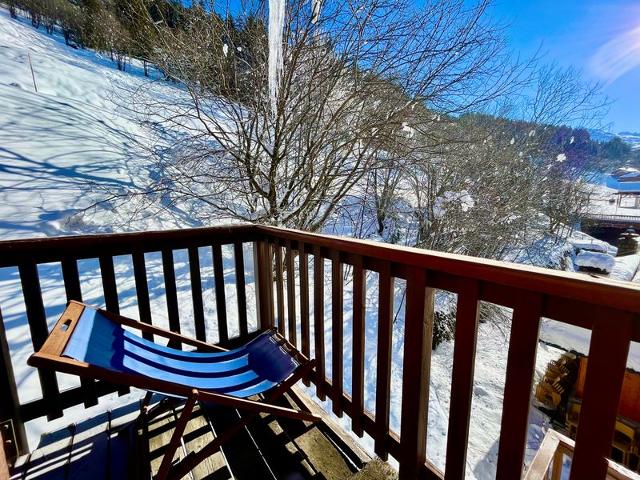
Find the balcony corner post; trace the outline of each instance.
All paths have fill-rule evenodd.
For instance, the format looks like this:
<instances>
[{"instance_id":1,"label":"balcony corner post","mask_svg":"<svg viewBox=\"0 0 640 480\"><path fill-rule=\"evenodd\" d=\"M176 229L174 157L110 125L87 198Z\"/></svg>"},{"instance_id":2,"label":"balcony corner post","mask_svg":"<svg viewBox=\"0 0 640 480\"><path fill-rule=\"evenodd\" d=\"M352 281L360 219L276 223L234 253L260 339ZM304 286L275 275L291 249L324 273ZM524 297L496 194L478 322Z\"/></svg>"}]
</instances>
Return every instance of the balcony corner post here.
<instances>
[{"instance_id":1,"label":"balcony corner post","mask_svg":"<svg viewBox=\"0 0 640 480\"><path fill-rule=\"evenodd\" d=\"M16 455L22 455L28 453L28 446L24 424L21 417L19 399L9 351L1 309L0 311L0 426L10 425L13 428L7 428L7 431L13 430L10 435L16 437L9 440L15 441ZM3 431L0 435L0 441L3 443L7 440ZM4 452L8 455L10 454L5 447ZM12 459L8 458L6 459L10 464Z\"/></svg>"}]
</instances>

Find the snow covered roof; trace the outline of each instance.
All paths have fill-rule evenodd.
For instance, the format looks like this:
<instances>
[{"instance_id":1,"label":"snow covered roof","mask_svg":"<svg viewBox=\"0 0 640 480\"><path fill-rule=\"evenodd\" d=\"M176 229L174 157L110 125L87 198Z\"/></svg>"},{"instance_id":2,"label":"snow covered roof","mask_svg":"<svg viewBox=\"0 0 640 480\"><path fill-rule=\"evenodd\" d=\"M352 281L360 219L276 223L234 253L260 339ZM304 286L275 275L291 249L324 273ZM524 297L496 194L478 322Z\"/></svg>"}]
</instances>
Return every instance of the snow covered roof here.
<instances>
[{"instance_id":1,"label":"snow covered roof","mask_svg":"<svg viewBox=\"0 0 640 480\"><path fill-rule=\"evenodd\" d=\"M609 273L612 271L616 264L615 258L608 254L583 250L576 257L575 264L581 268L590 268L597 269L604 272Z\"/></svg>"}]
</instances>

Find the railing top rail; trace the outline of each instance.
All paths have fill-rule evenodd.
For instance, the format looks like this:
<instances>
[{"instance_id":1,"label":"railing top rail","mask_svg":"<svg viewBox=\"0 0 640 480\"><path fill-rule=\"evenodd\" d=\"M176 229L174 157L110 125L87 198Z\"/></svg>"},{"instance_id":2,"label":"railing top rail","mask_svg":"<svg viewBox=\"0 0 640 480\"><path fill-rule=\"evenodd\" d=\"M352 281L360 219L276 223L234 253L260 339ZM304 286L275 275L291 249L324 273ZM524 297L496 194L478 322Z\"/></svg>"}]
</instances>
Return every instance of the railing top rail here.
<instances>
[{"instance_id":1,"label":"railing top rail","mask_svg":"<svg viewBox=\"0 0 640 480\"><path fill-rule=\"evenodd\" d=\"M66 255L75 258L86 258L98 256L102 254L116 255L129 253L133 250L139 250L145 252L159 251L164 248L170 248L177 249L195 245L217 243L223 244L238 241L254 241L259 234L254 224L239 224L233 225L160 231L152 231L106 234L98 234L71 236L34 238L0 241L0 267L15 266L24 258L29 258L40 263L58 260Z\"/></svg>"},{"instance_id":2,"label":"railing top rail","mask_svg":"<svg viewBox=\"0 0 640 480\"><path fill-rule=\"evenodd\" d=\"M96 257L103 254L114 255L127 254L135 250L146 252L159 251L164 248L178 249L199 244L245 242L258 240L267 236L311 244L348 253L390 262L400 265L414 266L462 278L469 278L558 297L640 314L640 284L610 280L578 273L559 271L468 256L431 251L371 241L304 232L296 230L247 224L226 226L175 230L37 238L0 241L0 267L16 266L24 259L40 262L57 261L66 256L78 259Z\"/></svg>"},{"instance_id":3,"label":"railing top rail","mask_svg":"<svg viewBox=\"0 0 640 480\"><path fill-rule=\"evenodd\" d=\"M448 274L458 277L474 279L540 293L556 297L565 298L640 314L640 284L611 280L579 273L552 270L532 266L454 254L432 251L365 240L354 239L274 227L257 226L258 230L274 237L312 244L349 253Z\"/></svg>"},{"instance_id":4,"label":"railing top rail","mask_svg":"<svg viewBox=\"0 0 640 480\"><path fill-rule=\"evenodd\" d=\"M583 214L583 218L589 220L589 219L602 220L617 220L622 222L627 221L636 221L636 222L640 221L640 216L636 215L626 215L608 214L588 213L584 215Z\"/></svg>"}]
</instances>

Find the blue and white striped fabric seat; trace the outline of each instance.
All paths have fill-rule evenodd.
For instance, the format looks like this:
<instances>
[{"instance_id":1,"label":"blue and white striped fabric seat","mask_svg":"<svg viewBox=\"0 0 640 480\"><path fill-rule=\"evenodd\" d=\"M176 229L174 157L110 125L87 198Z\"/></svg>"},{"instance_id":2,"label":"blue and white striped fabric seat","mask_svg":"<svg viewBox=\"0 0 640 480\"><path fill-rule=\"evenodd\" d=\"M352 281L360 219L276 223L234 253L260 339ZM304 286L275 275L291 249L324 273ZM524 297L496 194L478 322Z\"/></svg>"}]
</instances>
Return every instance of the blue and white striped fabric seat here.
<instances>
[{"instance_id":1,"label":"blue and white striped fabric seat","mask_svg":"<svg viewBox=\"0 0 640 480\"><path fill-rule=\"evenodd\" d=\"M278 339L273 331L264 332L242 347L225 352L206 353L202 352L188 352L160 345L132 333L94 309L86 307L63 352L64 356L112 371L131 374L136 374L201 390L244 398L265 392L288 378L299 365L279 344Z\"/></svg>"}]
</instances>

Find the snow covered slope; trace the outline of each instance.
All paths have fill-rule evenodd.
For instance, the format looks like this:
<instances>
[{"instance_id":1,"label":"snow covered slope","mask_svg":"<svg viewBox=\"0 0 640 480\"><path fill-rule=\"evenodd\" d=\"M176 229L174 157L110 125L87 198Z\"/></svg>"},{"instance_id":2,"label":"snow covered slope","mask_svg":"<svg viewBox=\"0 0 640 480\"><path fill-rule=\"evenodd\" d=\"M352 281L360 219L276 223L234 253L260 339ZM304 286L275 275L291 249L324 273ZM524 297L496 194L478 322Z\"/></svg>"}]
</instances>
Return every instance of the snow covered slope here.
<instances>
[{"instance_id":1,"label":"snow covered slope","mask_svg":"<svg viewBox=\"0 0 640 480\"><path fill-rule=\"evenodd\" d=\"M151 173L145 161L150 135L120 103L126 103L126 92L141 87L150 81L135 64L127 73L119 72L110 60L92 52L67 47L59 36L48 36L22 21L11 20L5 9L0 9L0 201L2 208L0 218L0 239L110 230L114 213L107 204L83 214L84 209L105 196L105 191L118 192L125 188L132 188ZM138 227L157 228L191 224L187 217L178 222L168 217ZM37 90L36 94L29 66L29 55L32 61ZM166 85L169 92L178 90ZM123 219L126 212L120 212Z\"/></svg>"}]
</instances>

